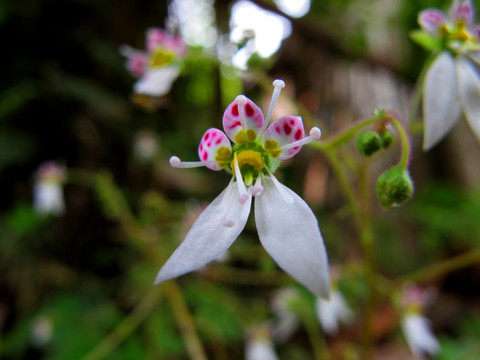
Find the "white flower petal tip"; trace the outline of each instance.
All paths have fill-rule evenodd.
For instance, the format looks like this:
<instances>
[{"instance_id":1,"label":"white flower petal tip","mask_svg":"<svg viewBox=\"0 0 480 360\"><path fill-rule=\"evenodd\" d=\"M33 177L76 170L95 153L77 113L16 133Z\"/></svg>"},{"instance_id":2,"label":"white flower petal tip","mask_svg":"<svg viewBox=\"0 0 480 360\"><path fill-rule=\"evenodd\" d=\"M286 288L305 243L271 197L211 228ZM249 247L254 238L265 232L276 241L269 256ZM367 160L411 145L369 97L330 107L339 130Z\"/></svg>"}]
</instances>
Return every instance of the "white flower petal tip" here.
<instances>
[{"instance_id":1,"label":"white flower petal tip","mask_svg":"<svg viewBox=\"0 0 480 360\"><path fill-rule=\"evenodd\" d=\"M273 86L277 88L277 87L282 88L284 88L286 86L284 81L280 79L277 79L273 81Z\"/></svg>"},{"instance_id":2,"label":"white flower petal tip","mask_svg":"<svg viewBox=\"0 0 480 360\"><path fill-rule=\"evenodd\" d=\"M330 299L325 299L317 298L316 307L316 313L320 323L325 333L329 335L337 334L340 323L347 324L351 323L353 321L354 315L348 306L342 294L338 291L335 290L331 292Z\"/></svg>"},{"instance_id":3,"label":"white flower petal tip","mask_svg":"<svg viewBox=\"0 0 480 360\"><path fill-rule=\"evenodd\" d=\"M181 160L176 156L172 156L171 158L170 156L169 163L172 168L176 168L180 166Z\"/></svg>"},{"instance_id":4,"label":"white flower petal tip","mask_svg":"<svg viewBox=\"0 0 480 360\"><path fill-rule=\"evenodd\" d=\"M458 57L456 60L456 64L458 83L458 91L462 105L465 117L476 137L480 140L480 77L475 65L466 57Z\"/></svg>"},{"instance_id":5,"label":"white flower petal tip","mask_svg":"<svg viewBox=\"0 0 480 360\"><path fill-rule=\"evenodd\" d=\"M434 334L432 332L429 325L429 321L424 317L418 314L412 313L404 316L402 320L402 329L409 347L414 356L421 358L425 353L433 357L440 349L440 345Z\"/></svg>"},{"instance_id":6,"label":"white flower petal tip","mask_svg":"<svg viewBox=\"0 0 480 360\"><path fill-rule=\"evenodd\" d=\"M174 252L159 271L154 283L156 285L162 282L185 274L200 268L212 261L229 248L244 228L247 221L251 205L251 196L243 205L238 202L239 194L236 184L232 182L200 215L190 230L185 239Z\"/></svg>"},{"instance_id":7,"label":"white flower petal tip","mask_svg":"<svg viewBox=\"0 0 480 360\"><path fill-rule=\"evenodd\" d=\"M315 216L303 199L282 184L275 185L273 178L265 177L264 182L264 192L255 201L255 218L260 240L265 249L281 268L306 287L314 294L328 299L330 291L330 284L328 270L328 260L322 237ZM279 192L279 188L292 199L291 203L286 204L283 197Z\"/></svg>"}]
</instances>

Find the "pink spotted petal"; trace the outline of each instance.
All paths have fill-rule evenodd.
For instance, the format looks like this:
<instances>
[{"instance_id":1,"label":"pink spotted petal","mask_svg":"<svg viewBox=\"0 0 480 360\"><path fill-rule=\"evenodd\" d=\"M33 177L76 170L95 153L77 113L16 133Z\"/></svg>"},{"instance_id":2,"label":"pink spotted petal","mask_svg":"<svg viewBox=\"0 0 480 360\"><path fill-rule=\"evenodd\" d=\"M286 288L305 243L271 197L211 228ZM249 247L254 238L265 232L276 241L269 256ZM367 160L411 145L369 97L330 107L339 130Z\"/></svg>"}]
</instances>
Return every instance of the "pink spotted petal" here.
<instances>
[{"instance_id":1,"label":"pink spotted petal","mask_svg":"<svg viewBox=\"0 0 480 360\"><path fill-rule=\"evenodd\" d=\"M203 136L199 146L198 151L199 156L202 161L216 161L216 157L220 155L220 156L225 155L221 150L219 155L217 151L223 147L226 147L231 152L232 148L229 140L225 134L221 130L214 128L209 128ZM218 162L216 163L207 165L207 167L213 170L217 171L222 169L226 165L221 166L223 162Z\"/></svg>"},{"instance_id":2,"label":"pink spotted petal","mask_svg":"<svg viewBox=\"0 0 480 360\"><path fill-rule=\"evenodd\" d=\"M224 113L223 120L223 125L226 135L235 142L239 143L237 135L242 135L238 133L243 130L243 132L253 134L252 129L257 137L259 136L263 128L264 120L263 114L260 108L252 101L243 95L239 95L227 108ZM249 141L252 141L251 136Z\"/></svg>"},{"instance_id":3,"label":"pink spotted petal","mask_svg":"<svg viewBox=\"0 0 480 360\"><path fill-rule=\"evenodd\" d=\"M129 72L133 75L137 77L142 77L145 72L146 66L148 59L148 57L146 53L138 51L134 51L136 52L131 53L128 58L126 62L126 66Z\"/></svg>"},{"instance_id":4,"label":"pink spotted petal","mask_svg":"<svg viewBox=\"0 0 480 360\"><path fill-rule=\"evenodd\" d=\"M419 13L418 21L423 30L436 37L439 35L439 28L446 23L446 17L444 13L439 10L435 9L426 9Z\"/></svg>"},{"instance_id":5,"label":"pink spotted petal","mask_svg":"<svg viewBox=\"0 0 480 360\"><path fill-rule=\"evenodd\" d=\"M468 25L473 24L474 20L474 10L472 4L470 0L462 0L458 1L455 1L452 8L451 17L452 21L455 22L459 20L463 20Z\"/></svg>"},{"instance_id":6,"label":"pink spotted petal","mask_svg":"<svg viewBox=\"0 0 480 360\"><path fill-rule=\"evenodd\" d=\"M167 35L163 43L164 48L171 51L177 55L177 56L184 57L186 54L188 49L186 44L183 39L179 36L171 36Z\"/></svg>"},{"instance_id":7,"label":"pink spotted petal","mask_svg":"<svg viewBox=\"0 0 480 360\"><path fill-rule=\"evenodd\" d=\"M164 42L167 36L163 30L159 28L149 28L146 33L146 49L151 52L155 51L158 48L163 46L163 42Z\"/></svg>"},{"instance_id":8,"label":"pink spotted petal","mask_svg":"<svg viewBox=\"0 0 480 360\"><path fill-rule=\"evenodd\" d=\"M305 134L303 124L301 117L295 116L285 116L271 123L267 129L264 136L264 144L267 144L267 140L273 140L277 142L280 147L303 139ZM297 146L290 149L284 150L282 152L278 157L280 159L287 159L295 155L301 148L301 146Z\"/></svg>"}]
</instances>

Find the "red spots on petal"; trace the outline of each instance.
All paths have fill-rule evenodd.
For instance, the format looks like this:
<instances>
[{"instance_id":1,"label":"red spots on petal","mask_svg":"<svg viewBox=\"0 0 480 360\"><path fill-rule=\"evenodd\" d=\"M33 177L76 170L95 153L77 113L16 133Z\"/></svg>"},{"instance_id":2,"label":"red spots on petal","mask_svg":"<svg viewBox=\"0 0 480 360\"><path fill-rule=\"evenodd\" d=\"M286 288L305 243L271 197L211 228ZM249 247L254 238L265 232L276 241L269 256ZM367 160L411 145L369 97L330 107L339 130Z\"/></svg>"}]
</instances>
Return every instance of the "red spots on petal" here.
<instances>
[{"instance_id":1,"label":"red spots on petal","mask_svg":"<svg viewBox=\"0 0 480 360\"><path fill-rule=\"evenodd\" d=\"M290 135L291 131L292 133L292 128L288 123L284 123L283 128L286 135Z\"/></svg>"},{"instance_id":2,"label":"red spots on petal","mask_svg":"<svg viewBox=\"0 0 480 360\"><path fill-rule=\"evenodd\" d=\"M220 138L218 138L215 143L217 145L219 145L221 143L222 139Z\"/></svg>"},{"instance_id":3,"label":"red spots on petal","mask_svg":"<svg viewBox=\"0 0 480 360\"><path fill-rule=\"evenodd\" d=\"M210 135L210 134L211 133L207 132L204 137L205 142L207 139L208 141L208 139Z\"/></svg>"},{"instance_id":4,"label":"red spots on petal","mask_svg":"<svg viewBox=\"0 0 480 360\"><path fill-rule=\"evenodd\" d=\"M248 102L245 107L246 115L249 116L253 116L254 112L254 110L252 106L251 106Z\"/></svg>"},{"instance_id":5,"label":"red spots on petal","mask_svg":"<svg viewBox=\"0 0 480 360\"><path fill-rule=\"evenodd\" d=\"M238 104L236 104L232 106L231 112L234 116L238 116L239 115Z\"/></svg>"},{"instance_id":6,"label":"red spots on petal","mask_svg":"<svg viewBox=\"0 0 480 360\"><path fill-rule=\"evenodd\" d=\"M208 157L208 153L206 152L204 152L202 156L203 157L203 161L207 161Z\"/></svg>"},{"instance_id":7,"label":"red spots on petal","mask_svg":"<svg viewBox=\"0 0 480 360\"><path fill-rule=\"evenodd\" d=\"M281 135L281 130L279 126L277 124L275 127L275 131L280 135Z\"/></svg>"},{"instance_id":8,"label":"red spots on petal","mask_svg":"<svg viewBox=\"0 0 480 360\"><path fill-rule=\"evenodd\" d=\"M204 145L200 144L199 149L201 152L203 150L203 146Z\"/></svg>"},{"instance_id":9,"label":"red spots on petal","mask_svg":"<svg viewBox=\"0 0 480 360\"><path fill-rule=\"evenodd\" d=\"M295 134L295 138L297 141L301 139L303 137L303 133L301 129L297 129L296 133Z\"/></svg>"},{"instance_id":10,"label":"red spots on petal","mask_svg":"<svg viewBox=\"0 0 480 360\"><path fill-rule=\"evenodd\" d=\"M290 125L294 126L295 124L295 120L293 119L290 120Z\"/></svg>"},{"instance_id":11,"label":"red spots on petal","mask_svg":"<svg viewBox=\"0 0 480 360\"><path fill-rule=\"evenodd\" d=\"M241 122L240 121L236 121L236 122L232 124L227 128L232 129L236 127L241 126Z\"/></svg>"},{"instance_id":12,"label":"red spots on petal","mask_svg":"<svg viewBox=\"0 0 480 360\"><path fill-rule=\"evenodd\" d=\"M211 147L212 143L211 141L209 142L208 142L207 146L210 147Z\"/></svg>"}]
</instances>

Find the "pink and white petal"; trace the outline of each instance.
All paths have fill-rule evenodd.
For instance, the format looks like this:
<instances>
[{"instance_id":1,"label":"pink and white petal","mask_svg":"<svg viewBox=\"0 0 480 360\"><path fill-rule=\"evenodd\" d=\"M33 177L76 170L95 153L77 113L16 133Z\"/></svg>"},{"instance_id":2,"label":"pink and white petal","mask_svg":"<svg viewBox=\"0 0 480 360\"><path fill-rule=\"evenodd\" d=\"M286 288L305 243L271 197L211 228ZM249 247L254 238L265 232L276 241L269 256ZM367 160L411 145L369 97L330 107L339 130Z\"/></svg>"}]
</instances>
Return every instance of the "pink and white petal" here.
<instances>
[{"instance_id":1,"label":"pink and white petal","mask_svg":"<svg viewBox=\"0 0 480 360\"><path fill-rule=\"evenodd\" d=\"M459 94L463 109L464 114L469 124L477 138L480 142L480 76L474 64L466 57L457 57L456 64Z\"/></svg>"},{"instance_id":2,"label":"pink and white petal","mask_svg":"<svg viewBox=\"0 0 480 360\"><path fill-rule=\"evenodd\" d=\"M164 42L167 36L165 32L162 29L158 28L149 28L146 33L146 48L149 52L153 52L154 51L158 48L163 46L163 42Z\"/></svg>"},{"instance_id":3,"label":"pink and white petal","mask_svg":"<svg viewBox=\"0 0 480 360\"><path fill-rule=\"evenodd\" d=\"M232 148L230 142L228 138L221 130L214 128L209 128L205 133L202 138L199 145L198 152L199 157L203 161L217 161L217 163L207 165L207 167L213 170L217 171L223 169L225 165L221 166L223 162L218 158L229 158L231 153Z\"/></svg>"},{"instance_id":4,"label":"pink and white petal","mask_svg":"<svg viewBox=\"0 0 480 360\"><path fill-rule=\"evenodd\" d=\"M255 219L261 243L266 250L281 268L316 295L327 298L330 291L330 285L328 269L328 261L326 251L316 218L309 206L294 192L279 182L276 186L271 177L265 177L263 182L264 192L255 198ZM291 201L287 201L286 196L289 196Z\"/></svg>"},{"instance_id":5,"label":"pink and white petal","mask_svg":"<svg viewBox=\"0 0 480 360\"><path fill-rule=\"evenodd\" d=\"M271 143L266 143L269 141L274 141L281 147L303 139L305 134L303 123L301 117L295 116L286 116L278 119L271 123L265 132L264 139L264 145L267 149L272 147ZM298 146L282 151L278 157L278 159L287 159L295 155L301 148L301 146Z\"/></svg>"},{"instance_id":6,"label":"pink and white petal","mask_svg":"<svg viewBox=\"0 0 480 360\"><path fill-rule=\"evenodd\" d=\"M157 275L155 280L155 284L180 276L200 268L212 261L229 248L244 228L250 212L251 204L251 196L242 204L238 201L239 195L237 187L235 183L231 182L227 188L204 210L195 222L184 240L165 263Z\"/></svg>"},{"instance_id":7,"label":"pink and white petal","mask_svg":"<svg viewBox=\"0 0 480 360\"><path fill-rule=\"evenodd\" d=\"M164 41L163 44L164 48L173 52L178 56L183 58L186 54L187 50L188 49L186 44L183 39L179 36L167 36Z\"/></svg>"},{"instance_id":8,"label":"pink and white petal","mask_svg":"<svg viewBox=\"0 0 480 360\"><path fill-rule=\"evenodd\" d=\"M252 101L243 95L239 95L226 109L223 116L223 125L225 132L230 139L236 143L242 143L255 140L260 134L263 128L264 122L263 114L260 108Z\"/></svg>"},{"instance_id":9,"label":"pink and white petal","mask_svg":"<svg viewBox=\"0 0 480 360\"><path fill-rule=\"evenodd\" d=\"M455 70L455 61L451 54L447 52L441 52L427 71L424 82L423 91L424 138L423 147L425 151L430 149L440 141L451 130L461 114L461 105L458 97L457 78Z\"/></svg>"},{"instance_id":10,"label":"pink and white petal","mask_svg":"<svg viewBox=\"0 0 480 360\"><path fill-rule=\"evenodd\" d=\"M170 90L173 83L177 78L180 73L180 67L172 65L170 66L165 66L154 70L150 69L134 84L134 92L136 93L148 95L153 96L161 96L167 94Z\"/></svg>"},{"instance_id":11,"label":"pink and white petal","mask_svg":"<svg viewBox=\"0 0 480 360\"><path fill-rule=\"evenodd\" d=\"M148 57L146 53L142 52L135 52L127 59L126 66L129 72L133 75L137 77L141 77L145 72L146 66L147 68Z\"/></svg>"},{"instance_id":12,"label":"pink and white petal","mask_svg":"<svg viewBox=\"0 0 480 360\"><path fill-rule=\"evenodd\" d=\"M439 35L439 29L442 25L446 24L447 19L445 14L441 11L437 9L431 8L432 9L427 9L420 12L418 16L418 21L422 29L433 36L438 37Z\"/></svg>"},{"instance_id":13,"label":"pink and white petal","mask_svg":"<svg viewBox=\"0 0 480 360\"><path fill-rule=\"evenodd\" d=\"M454 23L460 20L464 21L468 25L473 24L475 18L474 9L470 0L456 0L453 5L451 11L451 18Z\"/></svg>"}]
</instances>

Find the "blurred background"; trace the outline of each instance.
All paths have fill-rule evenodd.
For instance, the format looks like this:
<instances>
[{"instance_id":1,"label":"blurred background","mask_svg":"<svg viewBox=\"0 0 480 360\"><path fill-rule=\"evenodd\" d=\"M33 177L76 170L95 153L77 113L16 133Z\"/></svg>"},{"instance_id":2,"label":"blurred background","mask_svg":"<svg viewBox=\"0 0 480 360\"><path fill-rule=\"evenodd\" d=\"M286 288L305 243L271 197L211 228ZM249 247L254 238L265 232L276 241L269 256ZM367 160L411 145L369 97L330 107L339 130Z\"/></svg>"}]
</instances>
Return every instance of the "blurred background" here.
<instances>
[{"instance_id":1,"label":"blurred background","mask_svg":"<svg viewBox=\"0 0 480 360\"><path fill-rule=\"evenodd\" d=\"M197 0L144 1L77 0L0 0L0 27L3 69L0 90L0 359L193 359L191 349L199 339L208 359L242 359L249 328L272 319L271 299L279 287L297 284L280 270L260 246L252 218L226 258L168 285L151 286L158 270L185 235L198 213L224 189L231 176L206 169L171 170L167 160L174 154L185 160L197 160L197 145L207 127L220 127L224 109L241 92L266 110L270 100L272 79L280 78L287 82L273 117L302 114L307 129L315 125L321 127L324 138L371 114L379 107L394 112L411 130L413 153L410 170L417 190L413 199L401 207L385 213L374 196L375 179L399 157L395 145L383 155L366 160L354 156L352 161L369 162L378 272L387 282L401 279L427 266L472 251L480 245L480 166L480 147L463 119L443 142L427 153L422 152L421 114L411 101L416 81L429 54L409 40L409 31L418 28L417 13L427 6L447 10L450 2L439 0L321 0L229 1ZM333 359L358 359L362 336L362 302L367 289L356 269L363 257L352 219L344 210L346 202L326 156L306 146L298 156L282 165L276 176L305 199L317 215L331 262L346 269L342 289L358 320L323 340ZM436 295L426 312L443 347L437 359L474 359L480 357L480 265L476 262L420 280L423 286L435 288ZM170 28L183 37L190 50L169 93L158 98L133 94L134 77L128 72L119 49L124 43L138 49L145 49L145 31L151 27ZM64 185L65 211L56 216L40 214L33 208L33 189L38 167L46 161L54 161L66 168ZM389 301L380 301L375 313L375 359L412 359L398 324L398 314ZM288 342L275 345L280 359L318 359L309 336L322 331L314 320L313 296L298 288L308 309L305 322Z\"/></svg>"}]
</instances>

